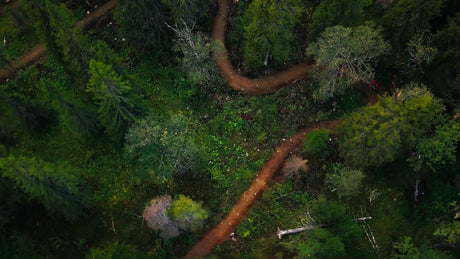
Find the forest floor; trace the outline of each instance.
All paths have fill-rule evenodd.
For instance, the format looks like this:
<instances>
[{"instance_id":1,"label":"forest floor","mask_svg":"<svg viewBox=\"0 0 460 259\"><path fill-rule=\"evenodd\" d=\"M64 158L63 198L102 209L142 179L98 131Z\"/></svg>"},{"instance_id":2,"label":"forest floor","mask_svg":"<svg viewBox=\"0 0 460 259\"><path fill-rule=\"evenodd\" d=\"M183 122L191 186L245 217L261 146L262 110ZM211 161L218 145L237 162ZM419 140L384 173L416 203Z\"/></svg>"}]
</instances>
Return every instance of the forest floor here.
<instances>
[{"instance_id":1,"label":"forest floor","mask_svg":"<svg viewBox=\"0 0 460 259\"><path fill-rule=\"evenodd\" d=\"M333 134L343 120L334 120L315 123L296 133L282 142L261 169L256 177L252 182L250 186L243 194L238 201L231 209L228 215L214 228L205 235L188 253L184 258L202 258L206 255L216 246L229 239L230 235L244 219L256 200L263 194L280 168L282 164L293 148L301 143L307 133L320 129L327 129ZM305 63L295 65L285 71L277 73L261 78L252 79L244 77L233 68L229 59L227 51L224 44L225 40L225 34L229 4L229 0L219 0L219 9L214 24L212 37L213 41L219 41L224 46L215 53L215 59L216 65L221 76L236 90L240 90L254 95L258 95L275 91L284 84L305 78L306 74L311 71L313 65ZM378 93L383 94L383 88L373 92L368 90L366 84L359 88L364 94L367 100L368 104L372 105L378 102Z\"/></svg>"},{"instance_id":2,"label":"forest floor","mask_svg":"<svg viewBox=\"0 0 460 259\"><path fill-rule=\"evenodd\" d=\"M37 62L46 55L46 48L44 44L41 44L36 46L29 51L23 54L19 59L15 60L10 64L8 68L0 70L0 82L3 82L16 76L19 69L29 66ZM95 22L103 18L108 15L115 8L116 4L116 0L111 0L99 8L95 11L91 13L81 20L76 23L77 27L83 30L90 28Z\"/></svg>"}]
</instances>

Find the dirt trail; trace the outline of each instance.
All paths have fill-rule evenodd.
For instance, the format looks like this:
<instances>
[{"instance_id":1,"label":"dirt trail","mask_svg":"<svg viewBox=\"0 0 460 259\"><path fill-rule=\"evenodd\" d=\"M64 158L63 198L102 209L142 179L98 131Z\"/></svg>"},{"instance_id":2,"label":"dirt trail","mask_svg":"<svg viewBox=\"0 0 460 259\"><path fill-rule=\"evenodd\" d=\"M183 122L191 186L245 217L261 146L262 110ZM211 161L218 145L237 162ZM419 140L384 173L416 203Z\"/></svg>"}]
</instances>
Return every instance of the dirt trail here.
<instances>
[{"instance_id":1,"label":"dirt trail","mask_svg":"<svg viewBox=\"0 0 460 259\"><path fill-rule=\"evenodd\" d=\"M305 63L295 65L284 71L261 78L250 79L243 76L236 71L232 66L225 45L225 32L229 8L230 4L230 0L219 0L219 6L218 13L215 19L212 36L213 41L221 42L223 47L215 52L215 59L216 65L221 76L229 83L232 88L246 92L250 94L256 95L273 92L280 88L284 84L305 78L306 74L312 69L312 65Z\"/></svg>"},{"instance_id":2,"label":"dirt trail","mask_svg":"<svg viewBox=\"0 0 460 259\"><path fill-rule=\"evenodd\" d=\"M237 227L246 216L254 203L262 194L264 190L268 188L271 180L277 172L292 148L300 144L306 134L318 129L328 129L334 133L341 122L341 120L333 120L335 121L318 122L296 133L289 138L284 140L276 149L267 162L263 166L256 177L252 182L250 186L243 194L240 199L232 208L227 216L221 221L219 225L206 234L192 249L184 258L201 258L208 254L214 247L228 239L230 234L235 231Z\"/></svg>"},{"instance_id":3,"label":"dirt trail","mask_svg":"<svg viewBox=\"0 0 460 259\"><path fill-rule=\"evenodd\" d=\"M280 168L284 160L295 146L300 144L306 134L318 129L327 129L334 134L342 120L335 120L315 123L296 133L291 137L282 142L261 169L256 177L252 182L250 186L243 194L238 201L232 208L227 216L214 228L203 237L188 253L184 258L188 259L201 258L205 257L216 246L228 240L230 235L244 219L254 203L263 193L269 186L272 179ZM277 90L280 86L289 82L304 78L312 68L312 64L301 64L295 65L284 72L278 73L261 78L251 79L245 77L236 72L232 66L228 56L227 50L224 47L215 53L216 65L222 77L229 83L232 88L246 92L255 95L273 92ZM229 6L229 0L219 0L219 10L215 20L212 37L214 41L220 41L223 45L225 41L225 34L226 22ZM364 84L360 89L366 97L370 105L375 104L378 100L377 92L370 92Z\"/></svg>"},{"instance_id":4,"label":"dirt trail","mask_svg":"<svg viewBox=\"0 0 460 259\"><path fill-rule=\"evenodd\" d=\"M0 82L4 82L5 80L10 79L16 75L18 70L25 67L33 64L37 62L46 55L46 48L44 44L39 44L33 48L29 51L25 53L18 59L12 62L8 68L0 70ZM97 21L106 16L113 10L116 5L116 0L111 0L99 8L95 11L76 23L77 27L83 30L87 30L89 28Z\"/></svg>"}]
</instances>

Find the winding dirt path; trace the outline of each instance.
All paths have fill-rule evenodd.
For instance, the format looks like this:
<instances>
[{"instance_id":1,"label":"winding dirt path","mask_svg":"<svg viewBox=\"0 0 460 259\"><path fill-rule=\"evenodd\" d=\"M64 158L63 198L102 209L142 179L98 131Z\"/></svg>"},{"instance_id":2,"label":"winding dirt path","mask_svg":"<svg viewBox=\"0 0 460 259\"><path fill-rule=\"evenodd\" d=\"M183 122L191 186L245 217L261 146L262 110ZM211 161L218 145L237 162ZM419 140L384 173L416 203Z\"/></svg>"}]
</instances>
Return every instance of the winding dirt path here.
<instances>
[{"instance_id":1,"label":"winding dirt path","mask_svg":"<svg viewBox=\"0 0 460 259\"><path fill-rule=\"evenodd\" d=\"M226 48L224 47L215 52L215 62L220 74L230 85L234 89L246 92L253 95L256 95L273 92L279 89L284 84L305 78L306 74L312 69L312 64L303 63L295 65L284 71L261 78L250 79L243 76L236 71L232 66ZM212 35L212 40L220 42L225 47L225 33L229 8L232 0L219 0L219 6L218 13L215 19Z\"/></svg>"},{"instance_id":2,"label":"winding dirt path","mask_svg":"<svg viewBox=\"0 0 460 259\"><path fill-rule=\"evenodd\" d=\"M235 231L255 202L269 186L272 179L280 168L284 160L293 148L301 143L307 133L311 132L318 129L328 129L331 133L335 133L342 120L334 120L315 123L296 133L288 139L283 140L268 160L263 166L256 177L252 182L250 186L243 194L238 201L232 208L227 216L215 227L204 236L187 254L184 258L189 259L202 258L208 254L214 247L228 240L231 233ZM247 78L241 75L233 68L229 59L227 49L225 47L215 52L215 59L216 65L220 74L235 90L240 90L255 95L274 92L284 84L304 78L308 72L312 69L312 64L301 64L295 65L285 71L271 75L262 78L252 79ZM213 41L219 41L224 46L226 23L229 6L229 0L219 0L219 10L215 20L212 37ZM359 88L364 94L369 104L375 104L378 100L377 92L370 92L365 85Z\"/></svg>"},{"instance_id":3,"label":"winding dirt path","mask_svg":"<svg viewBox=\"0 0 460 259\"><path fill-rule=\"evenodd\" d=\"M46 55L46 48L44 44L39 44L31 49L31 50L25 53L18 59L13 61L7 69L0 70L0 82L4 82L5 80L10 79L17 75L17 71L20 69L36 63L42 58ZM95 22L106 16L115 8L116 4L116 0L111 0L81 20L76 23L77 27L83 30L87 30L89 28L94 25Z\"/></svg>"}]
</instances>

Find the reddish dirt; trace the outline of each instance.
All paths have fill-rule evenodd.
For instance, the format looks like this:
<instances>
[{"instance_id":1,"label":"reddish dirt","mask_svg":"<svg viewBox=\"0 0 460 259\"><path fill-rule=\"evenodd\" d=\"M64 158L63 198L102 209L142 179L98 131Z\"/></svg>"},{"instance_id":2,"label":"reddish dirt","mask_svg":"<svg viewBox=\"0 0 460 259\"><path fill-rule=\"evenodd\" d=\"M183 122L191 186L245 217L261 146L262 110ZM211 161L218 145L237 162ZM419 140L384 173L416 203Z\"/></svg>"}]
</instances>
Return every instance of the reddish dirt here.
<instances>
[{"instance_id":1,"label":"reddish dirt","mask_svg":"<svg viewBox=\"0 0 460 259\"><path fill-rule=\"evenodd\" d=\"M232 66L226 48L223 47L215 52L215 59L216 65L220 74L229 84L234 89L246 92L250 94L255 95L274 92L282 86L288 83L305 78L306 74L312 69L312 65L305 63L297 64L282 72L277 73L261 78L250 79L243 76L236 71ZM212 36L213 41L218 41L224 46L225 40L225 33L229 7L230 5L230 0L219 0L219 6L218 13L215 19Z\"/></svg>"},{"instance_id":2,"label":"reddish dirt","mask_svg":"<svg viewBox=\"0 0 460 259\"><path fill-rule=\"evenodd\" d=\"M12 62L8 68L0 70L0 82L13 78L16 75L18 70L25 67L33 64L37 62L46 55L46 49L44 43L36 46L29 51L25 53L18 59ZM89 28L97 21L106 16L113 10L116 5L116 0L111 0L99 8L95 11L76 23L77 27L83 30L87 30Z\"/></svg>"},{"instance_id":3,"label":"reddish dirt","mask_svg":"<svg viewBox=\"0 0 460 259\"><path fill-rule=\"evenodd\" d=\"M318 122L296 133L291 137L285 140L277 147L275 151L261 169L256 177L252 182L250 186L243 194L240 199L232 208L227 216L214 228L203 237L188 253L184 258L202 258L206 255L216 246L227 240L231 233L235 231L237 227L246 216L254 203L269 186L272 179L278 171L281 165L292 149L294 147L300 144L306 134L318 129L329 129L333 134L342 120L336 120L334 121Z\"/></svg>"},{"instance_id":4,"label":"reddish dirt","mask_svg":"<svg viewBox=\"0 0 460 259\"><path fill-rule=\"evenodd\" d=\"M205 235L188 253L185 258L189 259L193 258L202 258L208 254L214 247L229 239L230 234L235 231L255 202L269 186L270 183L280 168L284 160L295 146L299 145L302 141L307 133L311 132L318 129L328 129L333 134L343 120L335 120L315 123L296 133L288 139L284 140L276 149L269 159L263 166L256 177L252 182L250 186L243 194L240 199L232 208L227 216L214 228ZM256 95L273 92L277 90L280 86L289 82L304 78L307 73L311 70L312 64L299 64L294 66L283 72L271 75L263 78L251 79L245 77L236 72L230 62L227 51L224 47L215 53L216 65L222 77L227 80L232 88ZM229 0L219 0L219 10L215 20L212 37L214 41L225 42L225 32L226 22L229 6ZM377 92L370 92L365 85L360 89L367 98L369 104L375 104L378 100Z\"/></svg>"}]
</instances>

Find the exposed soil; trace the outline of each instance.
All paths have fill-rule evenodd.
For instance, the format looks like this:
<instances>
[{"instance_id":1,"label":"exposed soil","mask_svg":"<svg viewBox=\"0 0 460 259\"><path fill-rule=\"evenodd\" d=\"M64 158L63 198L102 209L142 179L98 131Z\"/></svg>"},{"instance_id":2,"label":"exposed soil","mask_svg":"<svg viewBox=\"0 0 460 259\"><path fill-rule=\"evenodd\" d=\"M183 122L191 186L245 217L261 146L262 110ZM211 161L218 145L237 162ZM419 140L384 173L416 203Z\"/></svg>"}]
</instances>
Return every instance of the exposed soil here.
<instances>
[{"instance_id":1,"label":"exposed soil","mask_svg":"<svg viewBox=\"0 0 460 259\"><path fill-rule=\"evenodd\" d=\"M46 55L46 48L44 44L41 44L36 46L29 51L25 53L18 59L12 62L7 69L0 70L0 82L3 82L16 76L19 69L29 66L37 62ZM81 20L76 23L77 27L83 30L86 30L95 24L99 20L107 16L113 10L116 5L116 0L111 0L99 8L95 11L91 13Z\"/></svg>"},{"instance_id":2,"label":"exposed soil","mask_svg":"<svg viewBox=\"0 0 460 259\"><path fill-rule=\"evenodd\" d=\"M286 84L297 80L304 79L307 74L312 68L312 64L303 63L295 65L284 71L260 78L255 78L253 79L245 77L240 74L233 68L226 48L223 47L215 52L215 59L216 65L220 74L229 84L232 88L255 95L274 92L282 86ZM229 9L230 4L230 0L219 0L219 6L218 13L215 19L212 36L213 41L219 42L224 46L225 38L225 33Z\"/></svg>"},{"instance_id":3,"label":"exposed soil","mask_svg":"<svg viewBox=\"0 0 460 259\"><path fill-rule=\"evenodd\" d=\"M292 148L300 144L306 134L318 129L329 129L333 134L342 120L335 120L316 123L296 133L291 137L282 141L275 151L261 169L256 177L252 182L250 186L243 194L239 200L232 208L227 216L214 228L203 237L188 253L184 258L202 258L206 255L216 246L229 239L231 233L235 231L237 227L246 216L254 203L270 185L272 179L278 171L284 160L289 154Z\"/></svg>"},{"instance_id":4,"label":"exposed soil","mask_svg":"<svg viewBox=\"0 0 460 259\"><path fill-rule=\"evenodd\" d=\"M208 254L213 248L229 239L231 234L244 219L254 203L263 193L269 186L273 178L280 168L284 160L289 154L294 147L300 144L306 134L318 129L328 129L331 133L335 133L342 120L335 120L315 123L296 133L288 139L285 139L276 149L269 159L263 166L256 177L252 182L250 186L243 194L239 200L232 208L227 216L214 228L205 235L188 253L184 258L202 258ZM283 72L270 75L266 77L254 79L247 78L235 71L231 64L226 48L224 47L215 53L216 65L222 77L229 83L232 88L256 95L273 92L283 85L296 80L303 79L312 68L312 64L301 64L295 65ZM225 33L227 16L229 7L229 0L219 0L219 10L215 20L212 37L214 41L218 41L224 44ZM375 104L378 100L377 92L370 92L365 85L360 89L366 97L369 104Z\"/></svg>"}]
</instances>

